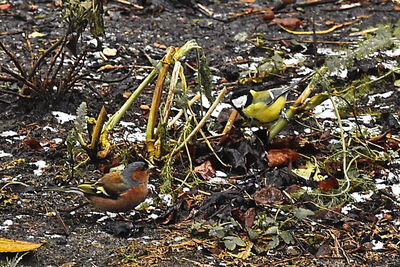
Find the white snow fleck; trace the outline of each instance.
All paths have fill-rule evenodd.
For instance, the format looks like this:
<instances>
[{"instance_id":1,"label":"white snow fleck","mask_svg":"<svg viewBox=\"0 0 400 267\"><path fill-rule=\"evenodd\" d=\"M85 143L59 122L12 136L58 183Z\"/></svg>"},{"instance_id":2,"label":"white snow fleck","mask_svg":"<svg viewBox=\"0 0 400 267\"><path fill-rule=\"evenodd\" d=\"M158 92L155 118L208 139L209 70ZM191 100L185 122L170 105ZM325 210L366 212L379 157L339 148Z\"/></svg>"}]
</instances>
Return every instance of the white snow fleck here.
<instances>
[{"instance_id":1,"label":"white snow fleck","mask_svg":"<svg viewBox=\"0 0 400 267\"><path fill-rule=\"evenodd\" d=\"M216 173L216 177L222 177L220 178L224 177L227 177L227 174L221 171L217 170Z\"/></svg>"},{"instance_id":2,"label":"white snow fleck","mask_svg":"<svg viewBox=\"0 0 400 267\"><path fill-rule=\"evenodd\" d=\"M173 202L173 197L169 194L159 194L159 196L162 202L168 206L172 206Z\"/></svg>"},{"instance_id":3,"label":"white snow fleck","mask_svg":"<svg viewBox=\"0 0 400 267\"><path fill-rule=\"evenodd\" d=\"M5 220L3 223L4 226L10 226L14 224L14 222L13 221L8 219L9 220Z\"/></svg>"},{"instance_id":4,"label":"white snow fleck","mask_svg":"<svg viewBox=\"0 0 400 267\"><path fill-rule=\"evenodd\" d=\"M216 178L212 178L207 181L207 183L214 184L228 184L228 181L226 179L219 177L214 177Z\"/></svg>"},{"instance_id":5,"label":"white snow fleck","mask_svg":"<svg viewBox=\"0 0 400 267\"><path fill-rule=\"evenodd\" d=\"M384 243L380 241L372 240L373 247L371 248L374 250L376 250L383 249L384 245Z\"/></svg>"},{"instance_id":6,"label":"white snow fleck","mask_svg":"<svg viewBox=\"0 0 400 267\"><path fill-rule=\"evenodd\" d=\"M8 137L18 135L18 133L14 131L6 131L1 133L0 132L0 137Z\"/></svg>"},{"instance_id":7,"label":"white snow fleck","mask_svg":"<svg viewBox=\"0 0 400 267\"><path fill-rule=\"evenodd\" d=\"M38 169L36 170L34 170L34 174L38 176L41 176L43 173L44 168L48 166L47 165L45 161L41 160L39 160L39 161L31 163L29 163L38 167Z\"/></svg>"},{"instance_id":8,"label":"white snow fleck","mask_svg":"<svg viewBox=\"0 0 400 267\"><path fill-rule=\"evenodd\" d=\"M66 122L75 120L76 116L74 115L73 115L58 111L52 111L53 116L57 119L58 122L62 124Z\"/></svg>"},{"instance_id":9,"label":"white snow fleck","mask_svg":"<svg viewBox=\"0 0 400 267\"><path fill-rule=\"evenodd\" d=\"M63 142L63 139L61 138L54 138L52 141L57 144L59 144Z\"/></svg>"},{"instance_id":10,"label":"white snow fleck","mask_svg":"<svg viewBox=\"0 0 400 267\"><path fill-rule=\"evenodd\" d=\"M370 104L374 102L375 100L376 102L376 98L388 98L392 96L394 92L393 91L389 91L381 94L377 94L371 95L370 94L369 99L367 104Z\"/></svg>"},{"instance_id":11,"label":"white snow fleck","mask_svg":"<svg viewBox=\"0 0 400 267\"><path fill-rule=\"evenodd\" d=\"M12 154L4 152L3 150L0 150L0 158L5 157L9 157L14 156Z\"/></svg>"},{"instance_id":12,"label":"white snow fleck","mask_svg":"<svg viewBox=\"0 0 400 267\"><path fill-rule=\"evenodd\" d=\"M43 130L49 130L51 132L59 132L54 128L49 126L45 126L44 128L43 126Z\"/></svg>"},{"instance_id":13,"label":"white snow fleck","mask_svg":"<svg viewBox=\"0 0 400 267\"><path fill-rule=\"evenodd\" d=\"M365 194L357 192L351 193L351 195L355 201L356 202L360 202L364 201L368 199L372 196L373 192L371 191L368 193L363 193Z\"/></svg>"}]
</instances>

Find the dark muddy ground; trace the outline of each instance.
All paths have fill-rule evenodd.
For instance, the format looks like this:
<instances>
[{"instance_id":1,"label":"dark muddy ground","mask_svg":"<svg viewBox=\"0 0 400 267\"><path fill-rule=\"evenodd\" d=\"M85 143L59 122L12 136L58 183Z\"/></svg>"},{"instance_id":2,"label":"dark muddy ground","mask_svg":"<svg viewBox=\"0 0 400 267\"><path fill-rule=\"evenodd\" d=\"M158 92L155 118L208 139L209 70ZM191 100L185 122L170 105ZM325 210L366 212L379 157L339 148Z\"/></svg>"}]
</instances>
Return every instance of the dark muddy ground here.
<instances>
[{"instance_id":1,"label":"dark muddy ground","mask_svg":"<svg viewBox=\"0 0 400 267\"><path fill-rule=\"evenodd\" d=\"M396 247L373 250L359 247L347 260L339 251L333 255L318 258L305 247L302 253L292 253L287 249L252 256L242 259L216 256L221 248L206 249L209 239L189 238L191 223L171 224L167 226L153 221L152 214L164 214L169 208L166 203L160 202L156 209L143 209L127 215L133 224L118 221L87 206L72 213L61 211L83 202L83 197L42 190L57 184L67 185L98 178L102 175L93 164L89 164L76 174L74 181L68 181L66 172L67 152L64 142L71 127L71 121L61 124L51 111L59 111L74 115L81 101L87 101L90 115L96 115L105 103L109 113L115 112L126 101L122 94L137 87L149 70L139 66L149 66L144 51L154 59L160 59L166 52L160 45L179 47L189 40L194 39L203 47L216 78L215 83L221 83L226 64L240 60L252 60L257 57L265 57L269 50L258 48L248 42L240 42L235 39L238 33L259 34L266 40L265 47L287 46L287 40L296 39L309 46L310 36L293 36L264 20L260 13L252 14L225 21L231 14L242 12L249 8L255 9L275 6L269 1L200 1L204 6L215 12L214 17L206 16L189 1L167 1L149 0L144 2L142 10L113 0L107 6L105 21L106 34L102 41L102 48L93 47L84 65L94 75L106 80L120 78L128 73L129 68L99 74L96 70L106 64L129 66L136 65L128 78L118 83L106 83L78 84L72 92L67 92L54 101L23 99L6 92L5 82L0 82L0 180L0 237L36 242L46 242L43 246L25 257L23 263L27 266L114 266L130 262L132 266L150 264L165 266L179 266L231 264L241 265L247 263L256 265L271 264L292 264L322 266L373 265L397 266L400 261L399 253L398 202L391 196L386 197L387 202L379 202L379 194L364 205L383 205L392 217L375 228L377 221L370 218L368 226L372 232L384 228L387 233L398 236L391 241ZM336 24L357 20L356 23L328 34L317 36L318 48L339 48L340 42L357 41L350 33L386 23L397 23L400 16L394 9L392 1L348 1L361 3L358 7L339 10L339 1L327 1L327 4L297 6L289 5L276 12L276 16L282 17L291 16L302 19L305 24L301 30L312 30L312 19L317 28L325 28L325 21L332 21ZM60 37L65 30L60 18L60 8L52 1L8 1L13 8L0 11L0 39L16 53L27 54L23 35L36 31L47 35L34 41L34 46L43 45ZM133 134L139 130L144 132L145 112L138 107L142 104L150 105L151 91L147 89L122 120L134 123L136 129L127 130ZM98 57L95 51L106 47L117 48L117 55L106 60ZM24 141L27 137L41 141L43 149L37 150L30 148ZM149 197L160 198L157 194L159 183L155 174L149 182L155 187ZM394 111L399 110L399 93L397 89L393 98L395 103L388 103ZM86 33L82 36L82 43L94 42L91 36ZM1 65L10 61L4 53L0 53ZM3 185L15 180L24 184L11 184L2 190ZM114 135L127 131L122 125ZM0 255L1 259L12 258L13 254ZM44 165L39 175L37 171L41 161ZM15 90L17 84L11 84L11 90ZM202 195L197 201L207 198ZM360 204L360 213L365 212ZM336 231L333 226L329 231Z\"/></svg>"}]
</instances>

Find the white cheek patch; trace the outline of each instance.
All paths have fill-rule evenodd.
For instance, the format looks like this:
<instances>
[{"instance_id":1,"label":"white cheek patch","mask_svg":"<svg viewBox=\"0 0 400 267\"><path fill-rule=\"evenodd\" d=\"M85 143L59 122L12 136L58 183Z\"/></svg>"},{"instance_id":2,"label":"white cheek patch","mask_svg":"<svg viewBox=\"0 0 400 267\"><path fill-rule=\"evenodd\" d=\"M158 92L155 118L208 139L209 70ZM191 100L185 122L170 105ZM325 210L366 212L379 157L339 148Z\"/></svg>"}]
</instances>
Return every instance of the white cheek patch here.
<instances>
[{"instance_id":1,"label":"white cheek patch","mask_svg":"<svg viewBox=\"0 0 400 267\"><path fill-rule=\"evenodd\" d=\"M239 109L243 108L246 104L248 97L247 95L243 95L239 97L231 100L232 103L235 108Z\"/></svg>"}]
</instances>

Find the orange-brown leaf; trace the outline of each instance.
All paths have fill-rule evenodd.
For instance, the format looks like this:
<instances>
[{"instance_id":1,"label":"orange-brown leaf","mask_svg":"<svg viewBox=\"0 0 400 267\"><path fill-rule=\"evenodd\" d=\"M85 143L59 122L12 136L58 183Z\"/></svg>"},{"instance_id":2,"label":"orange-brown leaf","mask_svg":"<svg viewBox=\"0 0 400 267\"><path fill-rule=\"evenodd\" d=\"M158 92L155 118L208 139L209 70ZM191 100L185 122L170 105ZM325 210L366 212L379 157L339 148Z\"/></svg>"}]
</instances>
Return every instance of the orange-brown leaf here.
<instances>
[{"instance_id":1,"label":"orange-brown leaf","mask_svg":"<svg viewBox=\"0 0 400 267\"><path fill-rule=\"evenodd\" d=\"M288 29L293 30L297 29L299 26L303 26L304 24L305 23L301 20L297 18L276 18L272 20L273 25L274 24L278 24L283 26Z\"/></svg>"},{"instance_id":2,"label":"orange-brown leaf","mask_svg":"<svg viewBox=\"0 0 400 267\"><path fill-rule=\"evenodd\" d=\"M212 165L210 161L205 161L204 163L200 165L195 167L195 172L205 179L207 180L211 178L215 177L216 172Z\"/></svg>"},{"instance_id":3,"label":"orange-brown leaf","mask_svg":"<svg viewBox=\"0 0 400 267\"><path fill-rule=\"evenodd\" d=\"M291 163L296 161L300 159L300 154L295 151L291 149L283 148L285 149L273 149L269 150L267 156L268 162L268 166L272 167L283 166L287 166Z\"/></svg>"},{"instance_id":4,"label":"orange-brown leaf","mask_svg":"<svg viewBox=\"0 0 400 267\"><path fill-rule=\"evenodd\" d=\"M334 189L337 189L339 186L337 179L335 177L331 177L322 181L319 181L318 185L319 189L327 191Z\"/></svg>"},{"instance_id":5,"label":"orange-brown leaf","mask_svg":"<svg viewBox=\"0 0 400 267\"><path fill-rule=\"evenodd\" d=\"M26 138L25 140L24 138L24 143L30 147L30 148L35 150L38 151L43 150L43 148L39 141L37 139L33 138Z\"/></svg>"}]
</instances>

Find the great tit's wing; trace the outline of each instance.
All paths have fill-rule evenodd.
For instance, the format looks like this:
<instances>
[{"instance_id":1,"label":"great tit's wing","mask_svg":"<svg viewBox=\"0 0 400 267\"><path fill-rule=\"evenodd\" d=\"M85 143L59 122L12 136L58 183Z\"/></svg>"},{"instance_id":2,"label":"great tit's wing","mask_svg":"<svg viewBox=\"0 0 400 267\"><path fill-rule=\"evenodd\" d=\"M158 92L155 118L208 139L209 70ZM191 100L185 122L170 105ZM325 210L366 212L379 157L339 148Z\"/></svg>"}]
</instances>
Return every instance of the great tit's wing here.
<instances>
[{"instance_id":1,"label":"great tit's wing","mask_svg":"<svg viewBox=\"0 0 400 267\"><path fill-rule=\"evenodd\" d=\"M281 96L287 94L288 94L291 89L291 87L287 86L284 87L271 89L267 91L269 95L268 99L267 97L265 103L266 105L270 105L274 102Z\"/></svg>"}]
</instances>

